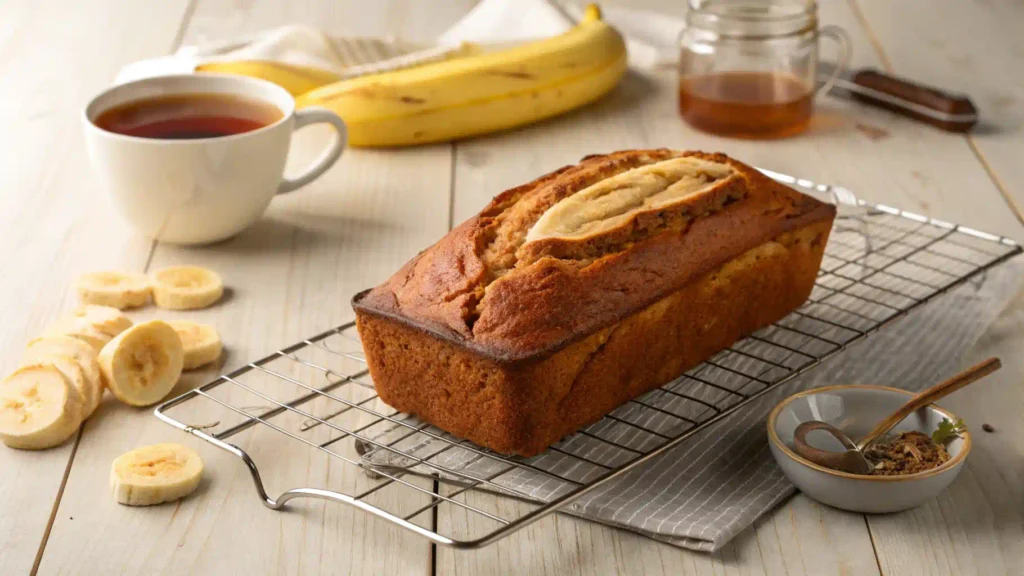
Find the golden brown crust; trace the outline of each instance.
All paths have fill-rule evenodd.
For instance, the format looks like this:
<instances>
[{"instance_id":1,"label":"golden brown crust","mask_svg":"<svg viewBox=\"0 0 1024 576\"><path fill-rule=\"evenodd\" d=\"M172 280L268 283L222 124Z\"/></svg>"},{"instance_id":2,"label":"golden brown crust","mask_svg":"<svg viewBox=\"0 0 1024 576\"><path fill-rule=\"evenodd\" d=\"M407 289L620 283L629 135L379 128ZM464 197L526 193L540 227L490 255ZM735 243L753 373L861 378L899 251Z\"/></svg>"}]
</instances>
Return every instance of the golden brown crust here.
<instances>
[{"instance_id":1,"label":"golden brown crust","mask_svg":"<svg viewBox=\"0 0 1024 576\"><path fill-rule=\"evenodd\" d=\"M381 400L403 412L412 413L449 432L499 452L534 456L570 433L597 420L621 404L670 381L748 333L782 318L807 298L814 282L831 221L821 221L787 232L728 261L671 294L612 325L588 335L549 356L516 363L501 362L477 353L458 339L440 338L408 322L358 309L358 325L372 377Z\"/></svg>"},{"instance_id":2,"label":"golden brown crust","mask_svg":"<svg viewBox=\"0 0 1024 576\"><path fill-rule=\"evenodd\" d=\"M660 149L624 151L585 158L580 162L498 195L485 209L413 259L385 283L355 298L356 309L390 317L450 339L496 361L517 362L553 353L656 302L731 259L783 233L815 222L832 221L835 208L800 194L723 155ZM528 231L541 215L559 201L606 178L636 167L686 155L732 166L737 174L679 206L639 216L615 231L580 243L551 238L523 245Z\"/></svg>"},{"instance_id":3,"label":"golden brown crust","mask_svg":"<svg viewBox=\"0 0 1024 576\"><path fill-rule=\"evenodd\" d=\"M673 379L748 333L778 320L800 305L812 290L835 212L833 207L797 193L724 156L651 149L594 156L500 195L484 210L412 260L385 283L353 299L369 369L381 399L401 411L416 414L447 431L503 453L533 456L568 434L600 418L616 407ZM643 212L597 236L580 239L554 236L524 243L530 228L551 206L599 181L632 168L686 155L728 164L735 170L669 208Z\"/></svg>"}]
</instances>

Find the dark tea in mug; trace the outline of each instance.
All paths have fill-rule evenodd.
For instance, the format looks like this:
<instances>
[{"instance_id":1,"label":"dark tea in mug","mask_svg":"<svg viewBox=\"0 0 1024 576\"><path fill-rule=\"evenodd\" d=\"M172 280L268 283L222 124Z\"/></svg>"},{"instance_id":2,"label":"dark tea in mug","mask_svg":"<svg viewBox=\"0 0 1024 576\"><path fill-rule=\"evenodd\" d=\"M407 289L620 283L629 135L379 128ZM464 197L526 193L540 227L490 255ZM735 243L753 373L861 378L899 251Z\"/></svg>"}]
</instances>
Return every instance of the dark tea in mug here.
<instances>
[{"instance_id":1,"label":"dark tea in mug","mask_svg":"<svg viewBox=\"0 0 1024 576\"><path fill-rule=\"evenodd\" d=\"M211 138L246 133L272 124L282 119L283 114L276 106L260 100L236 95L212 93L196 93L164 96L135 100L112 108L100 114L94 121L97 126L110 132L130 136L166 140L185 140Z\"/></svg>"}]
</instances>

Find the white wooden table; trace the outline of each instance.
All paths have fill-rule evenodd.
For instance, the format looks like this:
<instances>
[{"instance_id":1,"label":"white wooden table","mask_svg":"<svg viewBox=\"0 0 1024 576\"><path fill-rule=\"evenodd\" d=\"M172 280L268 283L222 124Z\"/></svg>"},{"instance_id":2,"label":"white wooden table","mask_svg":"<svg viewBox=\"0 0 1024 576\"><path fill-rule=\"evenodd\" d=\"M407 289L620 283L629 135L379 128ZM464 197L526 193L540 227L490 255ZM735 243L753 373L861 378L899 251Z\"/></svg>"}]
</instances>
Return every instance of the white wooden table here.
<instances>
[{"instance_id":1,"label":"white wooden table","mask_svg":"<svg viewBox=\"0 0 1024 576\"><path fill-rule=\"evenodd\" d=\"M276 200L262 223L228 243L202 249L184 249L152 242L125 229L113 216L87 165L80 124L81 106L126 63L171 52L183 43L231 37L290 22L308 23L341 34L391 34L430 40L465 13L474 0L330 0L238 2L231 0L91 1L5 0L0 5L0 265L0 370L14 369L23 343L76 303L70 280L83 271L110 268L144 270L179 262L206 265L221 272L235 292L226 303L192 316L218 326L229 349L225 369L350 319L348 299L357 290L376 283L502 190L593 152L660 146L724 151L757 165L851 188L865 198L1024 240L1019 209L1024 200L1024 4L1014 0L823 0L822 20L843 25L855 39L855 64L876 66L930 83L971 93L985 121L972 136L952 135L873 109L826 98L809 134L769 144L713 138L688 129L676 116L673 72L629 76L614 94L586 110L513 132L463 142L396 151L349 151L328 175L299 193ZM798 494L713 555L686 552L636 535L559 515L549 517L492 546L471 553L431 547L425 540L337 504L303 502L287 512L273 512L259 505L246 472L233 457L191 439L156 420L148 409L133 409L108 399L75 440L47 452L0 451L0 574L182 574L443 574L542 573L749 574L998 574L1024 571L1024 358L1024 304L1022 298L981 341L972 356L998 352L1007 366L992 381L943 402L976 426L975 447L964 474L937 500L907 513L867 517L823 507ZM195 445L207 462L208 478L196 495L175 505L140 510L114 504L107 486L110 460L130 448L161 440ZM311 464L278 470L268 481L275 486L317 485L326 471ZM682 0L645 0L642 6L682 14ZM300 137L298 157L321 143L316 133ZM212 379L213 370L187 376L180 390ZM981 422L993 423L996 433L980 433Z\"/></svg>"}]
</instances>

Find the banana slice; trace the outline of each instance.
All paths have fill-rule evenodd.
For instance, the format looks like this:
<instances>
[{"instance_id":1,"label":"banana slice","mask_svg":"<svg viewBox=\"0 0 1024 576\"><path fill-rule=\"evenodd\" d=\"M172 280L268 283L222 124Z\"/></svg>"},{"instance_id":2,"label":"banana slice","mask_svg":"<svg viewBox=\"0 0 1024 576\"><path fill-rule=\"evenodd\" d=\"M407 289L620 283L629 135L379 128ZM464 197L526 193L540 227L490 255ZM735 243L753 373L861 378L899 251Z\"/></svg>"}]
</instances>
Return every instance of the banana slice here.
<instances>
[{"instance_id":1,"label":"banana slice","mask_svg":"<svg viewBox=\"0 0 1024 576\"><path fill-rule=\"evenodd\" d=\"M82 420L83 399L65 375L53 365L32 365L19 368L0 384L0 441L10 447L22 449L43 449L60 445L78 430Z\"/></svg>"},{"instance_id":2,"label":"banana slice","mask_svg":"<svg viewBox=\"0 0 1024 576\"><path fill-rule=\"evenodd\" d=\"M138 307L146 304L150 299L152 291L149 280L144 274L131 272L111 271L102 271L83 274L76 281L76 288L80 299L83 303L114 307L120 309Z\"/></svg>"},{"instance_id":3,"label":"banana slice","mask_svg":"<svg viewBox=\"0 0 1024 576\"><path fill-rule=\"evenodd\" d=\"M127 452L114 460L111 472L111 484L115 500L122 504L134 506L145 506L168 502L184 498L196 489L202 476L203 463L200 457L194 450L178 444L162 443L143 447Z\"/></svg>"},{"instance_id":4,"label":"banana slice","mask_svg":"<svg viewBox=\"0 0 1024 576\"><path fill-rule=\"evenodd\" d=\"M81 325L87 324L112 338L132 326L133 322L118 309L113 307L97 305L84 305L75 310L67 319L71 322L76 322Z\"/></svg>"},{"instance_id":5,"label":"banana slice","mask_svg":"<svg viewBox=\"0 0 1024 576\"><path fill-rule=\"evenodd\" d=\"M135 325L123 332L107 344L99 354L99 363L107 385L117 399L134 406L148 406L160 401L168 394L180 377L183 365L183 351L181 339L171 326L159 319Z\"/></svg>"},{"instance_id":6,"label":"banana slice","mask_svg":"<svg viewBox=\"0 0 1024 576\"><path fill-rule=\"evenodd\" d=\"M103 396L103 374L99 370L99 360L93 347L77 338L61 334L57 336L49 336L31 341L22 356L22 365L39 364L47 362L53 358L70 358L78 365L94 393L96 407ZM90 395L82 393L83 398L88 399ZM95 407L85 410L91 414ZM86 402L87 408L90 403Z\"/></svg>"},{"instance_id":7,"label":"banana slice","mask_svg":"<svg viewBox=\"0 0 1024 576\"><path fill-rule=\"evenodd\" d=\"M68 315L61 318L46 330L45 336L67 335L79 339L93 347L97 352L114 337L132 325L131 320L125 316L116 308L96 305L85 305Z\"/></svg>"},{"instance_id":8,"label":"banana slice","mask_svg":"<svg viewBox=\"0 0 1024 576\"><path fill-rule=\"evenodd\" d=\"M179 266L159 270L152 275L154 300L157 305L163 308L176 310L195 309L207 307L218 301L223 293L223 283L221 277L215 272L205 268L194 266Z\"/></svg>"},{"instance_id":9,"label":"banana slice","mask_svg":"<svg viewBox=\"0 0 1024 576\"><path fill-rule=\"evenodd\" d=\"M90 346L97 354L112 338L112 336L101 331L90 324L79 319L62 319L47 329L44 333L44 337L68 336L79 340Z\"/></svg>"},{"instance_id":10,"label":"banana slice","mask_svg":"<svg viewBox=\"0 0 1024 576\"><path fill-rule=\"evenodd\" d=\"M215 361L220 357L222 350L222 342L215 327L211 325L182 320L168 322L181 338L184 355L183 369L188 370L197 368Z\"/></svg>"},{"instance_id":11,"label":"banana slice","mask_svg":"<svg viewBox=\"0 0 1024 576\"><path fill-rule=\"evenodd\" d=\"M64 375L78 393L82 400L81 413L81 421L90 417L98 406L102 397L102 388L96 388L86 377L83 369L72 357L55 355L40 360L37 364L54 366Z\"/></svg>"}]
</instances>

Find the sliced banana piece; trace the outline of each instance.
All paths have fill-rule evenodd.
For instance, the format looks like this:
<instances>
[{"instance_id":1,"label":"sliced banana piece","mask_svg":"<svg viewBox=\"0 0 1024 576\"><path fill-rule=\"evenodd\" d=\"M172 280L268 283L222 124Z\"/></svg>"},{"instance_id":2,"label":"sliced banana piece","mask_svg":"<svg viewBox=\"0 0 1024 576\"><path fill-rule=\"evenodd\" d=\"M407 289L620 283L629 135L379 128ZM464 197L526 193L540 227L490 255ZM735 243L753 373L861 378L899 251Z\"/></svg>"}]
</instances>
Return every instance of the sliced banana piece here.
<instances>
[{"instance_id":1,"label":"sliced banana piece","mask_svg":"<svg viewBox=\"0 0 1024 576\"><path fill-rule=\"evenodd\" d=\"M107 385L116 398L128 404L136 406L148 406L160 401L168 394L180 377L184 357L181 339L173 328L164 321L154 320L136 325L123 332L107 344L99 353L99 363Z\"/></svg>"},{"instance_id":2,"label":"sliced banana piece","mask_svg":"<svg viewBox=\"0 0 1024 576\"><path fill-rule=\"evenodd\" d=\"M73 358L81 368L87 380L91 382L101 395L105 386L98 361L98 355L95 349L81 340L67 335L57 335L47 337L37 338L29 342L22 357L22 365L27 365L39 363L49 357L58 356L65 356Z\"/></svg>"},{"instance_id":3,"label":"sliced banana piece","mask_svg":"<svg viewBox=\"0 0 1024 576\"><path fill-rule=\"evenodd\" d=\"M114 337L132 325L131 320L125 316L116 308L96 305L85 305L71 313L60 318L46 330L45 336L67 335L83 341L93 347L97 352Z\"/></svg>"},{"instance_id":4,"label":"sliced banana piece","mask_svg":"<svg viewBox=\"0 0 1024 576\"><path fill-rule=\"evenodd\" d=\"M102 388L98 388L86 378L84 371L74 359L68 356L53 355L39 360L38 364L55 366L73 386L82 399L81 417L83 421L91 416L98 406L102 397Z\"/></svg>"},{"instance_id":5,"label":"sliced banana piece","mask_svg":"<svg viewBox=\"0 0 1024 576\"><path fill-rule=\"evenodd\" d=\"M116 336L133 325L132 321L118 309L113 307L97 305L84 305L77 309L68 316L67 321L80 324L87 324L99 331L112 337Z\"/></svg>"},{"instance_id":6,"label":"sliced banana piece","mask_svg":"<svg viewBox=\"0 0 1024 576\"><path fill-rule=\"evenodd\" d=\"M152 292L150 282L147 276L140 273L116 271L102 271L83 274L76 281L76 288L80 299L83 303L107 306L122 309L142 306L149 302Z\"/></svg>"},{"instance_id":7,"label":"sliced banana piece","mask_svg":"<svg viewBox=\"0 0 1024 576\"><path fill-rule=\"evenodd\" d=\"M90 324L79 319L62 319L47 329L44 333L44 337L67 336L77 339L87 344L98 353L107 343L111 341L112 336L101 331Z\"/></svg>"},{"instance_id":8,"label":"sliced banana piece","mask_svg":"<svg viewBox=\"0 0 1024 576\"><path fill-rule=\"evenodd\" d=\"M64 374L53 365L30 365L18 369L0 384L0 441L10 447L22 449L43 449L60 445L78 430L82 420L83 401L81 396Z\"/></svg>"},{"instance_id":9,"label":"sliced banana piece","mask_svg":"<svg viewBox=\"0 0 1024 576\"><path fill-rule=\"evenodd\" d=\"M152 275L154 302L162 308L178 310L203 308L212 305L220 299L223 293L223 283L221 277L214 271L196 266L180 266L162 269Z\"/></svg>"},{"instance_id":10,"label":"sliced banana piece","mask_svg":"<svg viewBox=\"0 0 1024 576\"><path fill-rule=\"evenodd\" d=\"M202 324L190 321L179 320L168 322L181 338L184 356L183 368L187 370L194 369L217 360L222 352L222 342L215 327L208 324Z\"/></svg>"},{"instance_id":11,"label":"sliced banana piece","mask_svg":"<svg viewBox=\"0 0 1024 576\"><path fill-rule=\"evenodd\" d=\"M122 504L134 506L145 506L163 503L181 499L195 490L201 479L203 468L203 463L200 457L194 450L178 444L164 443L142 447L123 454L114 460L111 472L111 484L115 500Z\"/></svg>"}]
</instances>

